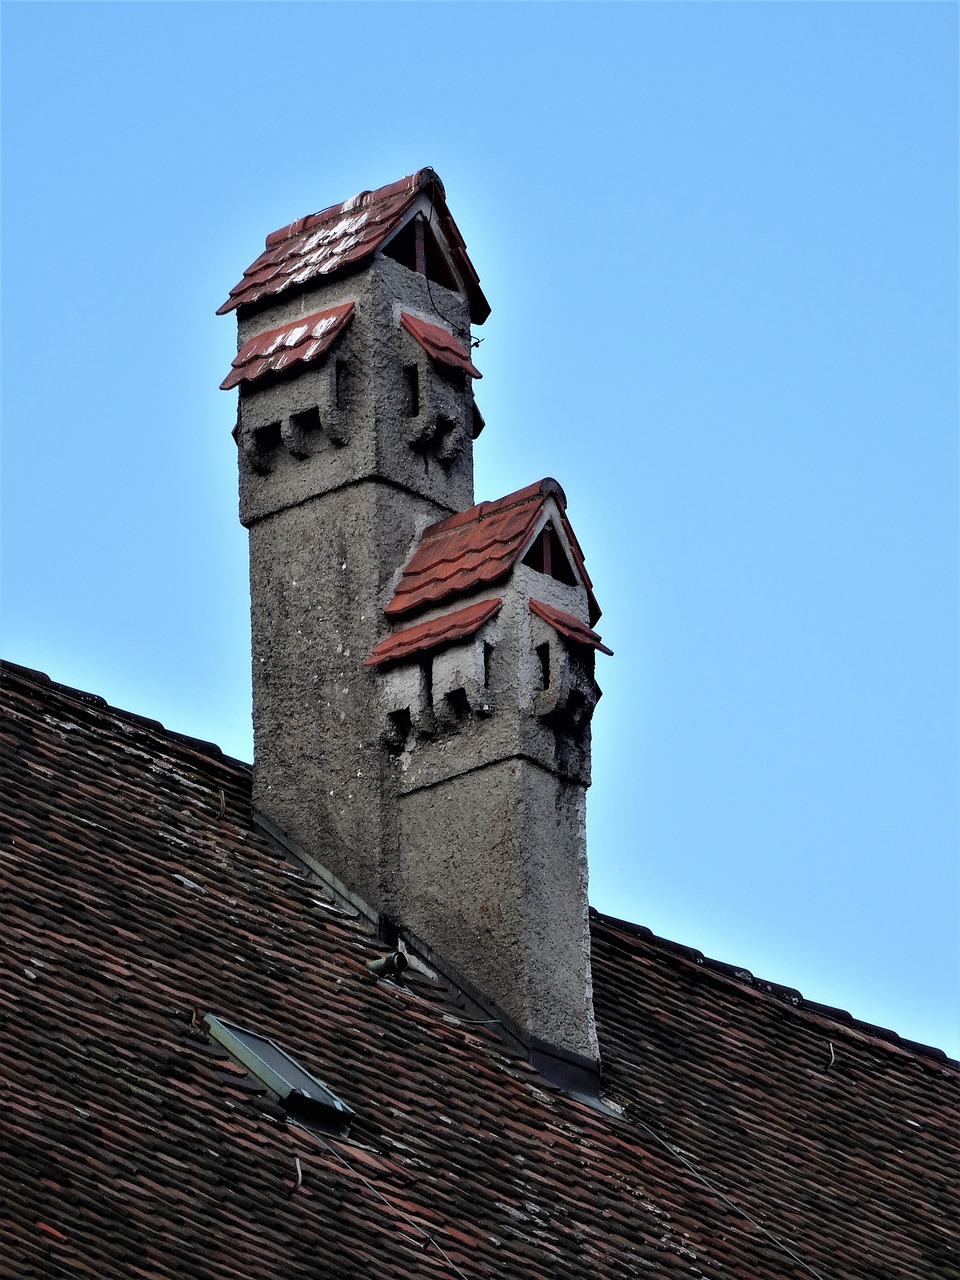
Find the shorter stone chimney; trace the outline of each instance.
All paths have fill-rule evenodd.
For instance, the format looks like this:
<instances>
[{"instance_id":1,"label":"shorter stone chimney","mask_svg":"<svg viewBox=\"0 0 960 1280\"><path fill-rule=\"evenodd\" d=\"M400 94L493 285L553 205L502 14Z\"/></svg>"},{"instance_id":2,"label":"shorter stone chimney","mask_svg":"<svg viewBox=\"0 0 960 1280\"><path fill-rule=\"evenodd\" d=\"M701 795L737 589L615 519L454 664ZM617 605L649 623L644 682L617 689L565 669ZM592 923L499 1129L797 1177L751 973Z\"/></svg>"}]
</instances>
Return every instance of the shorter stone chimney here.
<instances>
[{"instance_id":1,"label":"shorter stone chimney","mask_svg":"<svg viewBox=\"0 0 960 1280\"><path fill-rule=\"evenodd\" d=\"M391 930L419 946L530 1047L532 1060L595 1068L598 1056L591 992L584 813L590 777L590 718L600 692L594 680L598 609L558 483L548 479L495 502L472 505L472 447L484 423L474 400L470 328L490 311L435 173L426 171L293 223L274 235L221 310L238 310L240 348L223 388L239 387L238 441L241 518L250 532L255 747L254 806L263 819Z\"/></svg>"},{"instance_id":2,"label":"shorter stone chimney","mask_svg":"<svg viewBox=\"0 0 960 1280\"><path fill-rule=\"evenodd\" d=\"M609 653L589 624L599 613L570 522L562 489L551 479L497 501L481 504L425 530L385 611L398 628L375 648L366 663L379 673L384 741L392 756L399 811L399 861L396 897L400 919L495 1001L528 1040L594 1061L598 1054L591 990L585 834L585 794L590 782L590 719L600 691L593 676L596 648Z\"/></svg>"}]
</instances>

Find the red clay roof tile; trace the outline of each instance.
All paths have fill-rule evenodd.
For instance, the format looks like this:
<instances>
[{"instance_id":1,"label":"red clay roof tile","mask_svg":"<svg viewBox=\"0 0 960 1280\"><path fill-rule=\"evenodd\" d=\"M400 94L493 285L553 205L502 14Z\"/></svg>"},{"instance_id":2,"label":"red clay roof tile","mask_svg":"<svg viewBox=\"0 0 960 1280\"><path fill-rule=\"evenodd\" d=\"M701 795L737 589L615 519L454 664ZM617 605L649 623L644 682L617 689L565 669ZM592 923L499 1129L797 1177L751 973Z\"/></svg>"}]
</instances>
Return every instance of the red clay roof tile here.
<instances>
[{"instance_id":1,"label":"red clay roof tile","mask_svg":"<svg viewBox=\"0 0 960 1280\"><path fill-rule=\"evenodd\" d=\"M421 192L427 193L433 204L436 225L447 241L456 268L464 282L474 323L482 324L490 312L461 235L447 208L443 185L434 170L427 168L374 191L365 191L340 204L298 219L267 236L264 250L233 289L217 314L272 299L286 291L366 261L397 229Z\"/></svg>"},{"instance_id":2,"label":"red clay roof tile","mask_svg":"<svg viewBox=\"0 0 960 1280\"><path fill-rule=\"evenodd\" d=\"M227 391L243 382L251 383L269 373L278 373L298 363L309 363L323 358L353 317L355 305L351 302L311 315L257 335L245 343L232 363L232 369L219 388Z\"/></svg>"},{"instance_id":3,"label":"red clay roof tile","mask_svg":"<svg viewBox=\"0 0 960 1280\"><path fill-rule=\"evenodd\" d=\"M471 361L468 349L447 330L437 325L426 322L405 312L401 312L400 320L406 329L432 358L450 367L463 371L475 379L483 376Z\"/></svg>"},{"instance_id":4,"label":"red clay roof tile","mask_svg":"<svg viewBox=\"0 0 960 1280\"><path fill-rule=\"evenodd\" d=\"M498 500L479 504L427 528L405 569L393 597L384 611L393 619L500 580L508 574L528 545L547 500L552 497L557 503L561 523L588 594L591 624L601 617L578 543L565 513L566 498L557 481L547 478Z\"/></svg>"},{"instance_id":5,"label":"red clay roof tile","mask_svg":"<svg viewBox=\"0 0 960 1280\"><path fill-rule=\"evenodd\" d=\"M501 598L492 598L395 633L379 643L364 662L364 666L374 666L408 657L415 653L427 652L465 639L474 634L484 622L496 615L502 605Z\"/></svg>"},{"instance_id":6,"label":"red clay roof tile","mask_svg":"<svg viewBox=\"0 0 960 1280\"><path fill-rule=\"evenodd\" d=\"M595 648L612 657L613 651L603 644L600 636L573 615L535 599L529 599L529 607L531 611L545 621L557 631L575 643Z\"/></svg>"}]
</instances>

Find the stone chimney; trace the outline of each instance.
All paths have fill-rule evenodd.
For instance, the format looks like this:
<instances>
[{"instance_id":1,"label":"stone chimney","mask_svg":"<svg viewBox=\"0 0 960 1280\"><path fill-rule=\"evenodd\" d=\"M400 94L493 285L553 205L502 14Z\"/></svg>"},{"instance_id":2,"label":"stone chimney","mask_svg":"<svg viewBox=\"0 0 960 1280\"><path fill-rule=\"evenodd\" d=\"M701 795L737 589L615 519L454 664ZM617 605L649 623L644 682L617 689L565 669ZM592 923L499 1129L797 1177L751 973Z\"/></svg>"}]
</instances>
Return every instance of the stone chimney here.
<instances>
[{"instance_id":1,"label":"stone chimney","mask_svg":"<svg viewBox=\"0 0 960 1280\"><path fill-rule=\"evenodd\" d=\"M223 388L239 387L238 444L241 519L250 532L256 811L389 927L420 943L529 1046L535 1061L562 1059L588 1066L598 1060L590 984L584 809L589 780L590 718L599 691L592 676L599 614L559 484L547 480L494 503L473 504L472 442L484 425L473 398L470 328L490 312L435 173L426 171L294 223L274 234L221 309L238 313L239 351Z\"/></svg>"}]
</instances>

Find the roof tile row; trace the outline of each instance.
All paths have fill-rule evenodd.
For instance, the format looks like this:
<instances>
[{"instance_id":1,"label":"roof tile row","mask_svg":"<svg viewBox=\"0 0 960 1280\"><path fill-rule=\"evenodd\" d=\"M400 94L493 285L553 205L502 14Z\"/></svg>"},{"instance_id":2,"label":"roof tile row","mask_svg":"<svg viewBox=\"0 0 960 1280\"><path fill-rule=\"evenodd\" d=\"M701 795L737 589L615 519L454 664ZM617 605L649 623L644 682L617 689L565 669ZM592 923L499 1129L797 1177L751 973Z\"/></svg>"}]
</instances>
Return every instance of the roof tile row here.
<instances>
[{"instance_id":1,"label":"roof tile row","mask_svg":"<svg viewBox=\"0 0 960 1280\"><path fill-rule=\"evenodd\" d=\"M429 323L406 312L402 312L400 318L404 327L433 359L452 368L462 371L475 379L483 376L472 362L467 348L447 330L437 325Z\"/></svg>"},{"instance_id":2,"label":"roof tile row","mask_svg":"<svg viewBox=\"0 0 960 1280\"><path fill-rule=\"evenodd\" d=\"M270 373L279 373L300 364L305 364L322 359L353 317L355 304L350 302L302 318L257 335L246 342L233 361L231 371L220 385L220 389L228 390L244 382L251 383Z\"/></svg>"},{"instance_id":3,"label":"roof tile row","mask_svg":"<svg viewBox=\"0 0 960 1280\"><path fill-rule=\"evenodd\" d=\"M315 214L302 217L267 236L263 253L250 265L217 314L271 300L292 289L302 288L316 279L362 265L399 227L421 192L429 195L440 227L451 249L455 267L463 280L470 300L473 323L483 323L490 309L479 287L479 280L466 252L466 246L446 206L443 185L433 169L425 169L374 191L367 191Z\"/></svg>"},{"instance_id":4,"label":"roof tile row","mask_svg":"<svg viewBox=\"0 0 960 1280\"><path fill-rule=\"evenodd\" d=\"M501 598L492 598L396 632L376 645L363 664L369 667L403 659L417 653L425 653L446 645L468 639L486 622L498 613L502 605Z\"/></svg>"},{"instance_id":5,"label":"roof tile row","mask_svg":"<svg viewBox=\"0 0 960 1280\"><path fill-rule=\"evenodd\" d=\"M559 633L576 644L597 649L612 657L613 651L603 644L600 636L574 616L567 612L535 599L530 599L529 607L532 612L550 625Z\"/></svg>"},{"instance_id":6,"label":"roof tile row","mask_svg":"<svg viewBox=\"0 0 960 1280\"><path fill-rule=\"evenodd\" d=\"M637 927L592 914L593 987L608 1096L624 1115L597 1112L546 1084L491 1026L474 1024L455 988L407 969L403 984L373 981L364 964L383 950L365 925L299 872L250 823L250 769L148 722L8 665L0 724L0 900L6 943L0 951L0 1121L5 1129L0 1273L22 1280L133 1275L177 1280L426 1278L524 1276L527 1280L722 1275L753 1280L808 1280L811 1272L841 1280L951 1280L960 1270L956 1153L957 1068L930 1051L917 1051L723 971ZM353 1144L313 1134L289 1121L268 1097L240 1086L201 1022L211 1011L273 1038L356 1110Z\"/></svg>"},{"instance_id":7,"label":"roof tile row","mask_svg":"<svg viewBox=\"0 0 960 1280\"><path fill-rule=\"evenodd\" d=\"M403 572L394 595L384 610L389 618L397 618L498 581L510 572L533 536L546 501L555 499L560 521L576 560L578 569L589 595L591 623L601 616L577 541L565 513L566 499L557 481L546 479L498 500L482 503L428 527Z\"/></svg>"}]
</instances>

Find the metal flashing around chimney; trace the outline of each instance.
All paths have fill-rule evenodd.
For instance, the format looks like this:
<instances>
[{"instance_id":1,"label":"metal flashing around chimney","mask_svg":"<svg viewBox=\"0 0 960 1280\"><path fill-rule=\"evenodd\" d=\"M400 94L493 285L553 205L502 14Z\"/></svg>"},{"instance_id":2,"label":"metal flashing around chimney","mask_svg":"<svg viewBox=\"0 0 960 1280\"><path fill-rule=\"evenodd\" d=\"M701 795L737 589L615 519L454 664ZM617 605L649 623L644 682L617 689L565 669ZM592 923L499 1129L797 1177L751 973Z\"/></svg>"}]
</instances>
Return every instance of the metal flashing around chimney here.
<instances>
[{"instance_id":1,"label":"metal flashing around chimney","mask_svg":"<svg viewBox=\"0 0 960 1280\"><path fill-rule=\"evenodd\" d=\"M441 981L457 994L466 1022L476 1021L495 1028L506 1043L526 1058L545 1080L580 1100L605 1109L601 1096L601 1069L598 1059L569 1052L558 1046L528 1035L519 1024L445 956L437 952L404 923L400 925L379 915L370 905L353 893L313 856L287 837L263 815L254 811L251 816L255 827L303 872L320 882L349 913L367 919L373 932L404 958L405 964L377 967L379 959L367 965L374 977L399 978L408 965Z\"/></svg>"}]
</instances>

